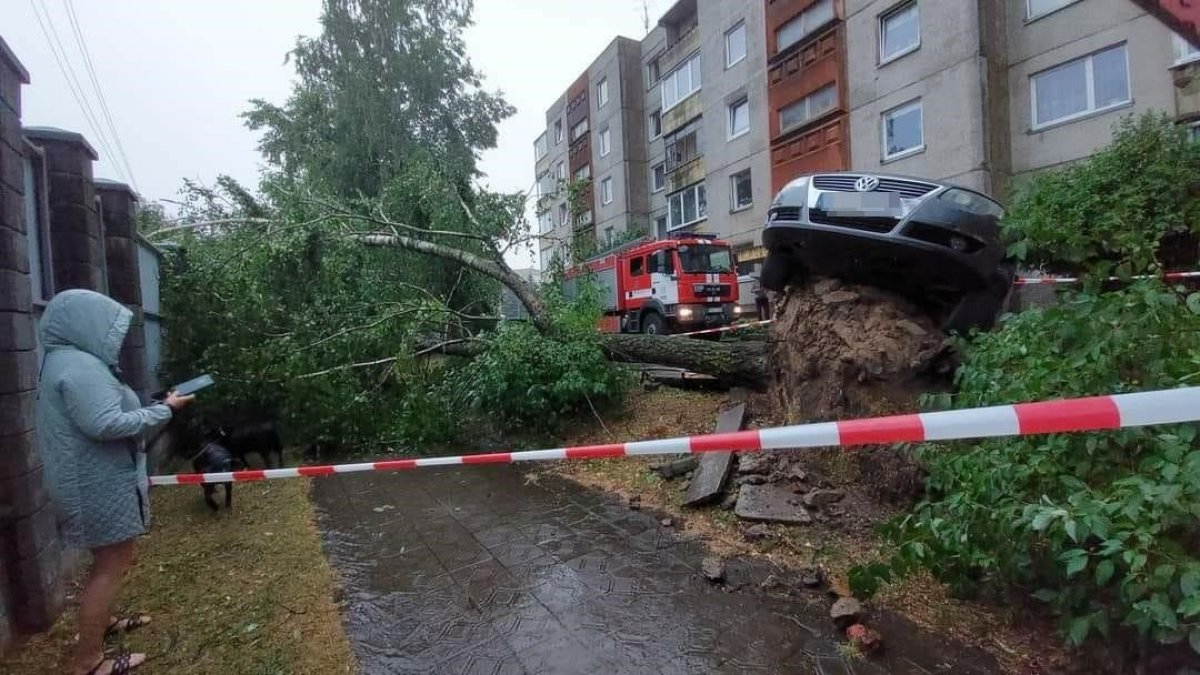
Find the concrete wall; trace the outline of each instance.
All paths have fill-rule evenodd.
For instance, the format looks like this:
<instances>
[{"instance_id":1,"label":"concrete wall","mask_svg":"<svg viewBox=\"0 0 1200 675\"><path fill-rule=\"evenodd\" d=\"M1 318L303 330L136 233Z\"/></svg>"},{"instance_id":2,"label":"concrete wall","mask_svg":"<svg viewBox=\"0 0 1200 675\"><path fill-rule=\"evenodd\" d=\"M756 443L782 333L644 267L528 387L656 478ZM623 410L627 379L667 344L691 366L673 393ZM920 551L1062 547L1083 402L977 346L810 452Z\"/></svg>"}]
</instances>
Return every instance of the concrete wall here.
<instances>
[{"instance_id":1,"label":"concrete wall","mask_svg":"<svg viewBox=\"0 0 1200 675\"><path fill-rule=\"evenodd\" d=\"M136 238L136 208L138 199L129 186L114 181L98 180L94 185L100 205L100 218L104 226L108 293L112 298L125 305L133 312L133 321L121 350L119 363L123 381L133 389L144 403L148 402L150 394L147 373L146 345L138 244Z\"/></svg>"},{"instance_id":2,"label":"concrete wall","mask_svg":"<svg viewBox=\"0 0 1200 675\"><path fill-rule=\"evenodd\" d=\"M1174 110L1174 92L1170 70L1173 60L1170 32L1164 25L1128 0L1083 0L1027 23L1024 14L1024 3L1009 3L1008 28L1012 172L1016 174L1058 165L1086 157L1110 142L1112 125L1122 116L1141 113L1150 109ZM1127 47L1132 104L1036 132L1031 131L1032 121L1030 76L1046 69L1124 41Z\"/></svg>"},{"instance_id":3,"label":"concrete wall","mask_svg":"<svg viewBox=\"0 0 1200 675\"><path fill-rule=\"evenodd\" d=\"M981 74L987 69L980 57L980 39L977 0L919 0L920 46L917 50L881 65L879 57L880 16L896 6L895 0L846 0L849 97L852 143L851 169L890 172L951 181L988 192L989 188ZM890 161L884 161L881 135L883 113L913 100L922 101L925 151Z\"/></svg>"},{"instance_id":4,"label":"concrete wall","mask_svg":"<svg viewBox=\"0 0 1200 675\"><path fill-rule=\"evenodd\" d=\"M567 165L569 144L567 138L569 131L566 127L566 98L564 94L546 112L546 127L548 150L547 156L535 164L538 169L543 168L553 174L559 162ZM570 228L560 226L558 219L558 206L565 201L565 193L543 198L541 207L549 210L554 221L554 228L539 240L541 264L545 267L558 249L570 240ZM563 140L555 142L555 125L558 121L563 125Z\"/></svg>"},{"instance_id":5,"label":"concrete wall","mask_svg":"<svg viewBox=\"0 0 1200 675\"><path fill-rule=\"evenodd\" d=\"M8 643L15 634L49 628L62 604L63 594L59 576L61 553L55 516L42 481L42 467L37 447L34 412L38 363L36 347L34 310L29 273L29 254L25 213L25 157L27 150L20 130L21 86L29 81L28 73L0 38L0 450L0 647Z\"/></svg>"},{"instance_id":6,"label":"concrete wall","mask_svg":"<svg viewBox=\"0 0 1200 675\"><path fill-rule=\"evenodd\" d=\"M645 221L648 201L648 184L645 176L647 151L645 138L644 108L640 72L640 48L638 42L618 36L588 68L588 79L592 90L591 109L593 142L592 161L595 200L593 208L598 239L603 243L607 231L615 235L625 231L633 221ZM601 182L611 178L613 199L609 204L602 204ZM601 108L596 91L601 81L607 81L609 101ZM599 137L607 129L610 140L610 153L601 157Z\"/></svg>"},{"instance_id":7,"label":"concrete wall","mask_svg":"<svg viewBox=\"0 0 1200 675\"><path fill-rule=\"evenodd\" d=\"M693 228L698 232L712 233L737 245L757 245L761 240L761 229L771 197L767 91L766 85L765 14L763 0L727 0L723 2L700 2L699 7L700 47L703 77L702 99L704 163L708 212L708 221ZM753 203L750 208L734 211L731 206L730 176L748 168L751 172ZM726 68L725 33L741 22L746 24L747 57L731 67ZM741 98L747 98L750 106L750 129L748 134L729 140L728 105Z\"/></svg>"}]
</instances>

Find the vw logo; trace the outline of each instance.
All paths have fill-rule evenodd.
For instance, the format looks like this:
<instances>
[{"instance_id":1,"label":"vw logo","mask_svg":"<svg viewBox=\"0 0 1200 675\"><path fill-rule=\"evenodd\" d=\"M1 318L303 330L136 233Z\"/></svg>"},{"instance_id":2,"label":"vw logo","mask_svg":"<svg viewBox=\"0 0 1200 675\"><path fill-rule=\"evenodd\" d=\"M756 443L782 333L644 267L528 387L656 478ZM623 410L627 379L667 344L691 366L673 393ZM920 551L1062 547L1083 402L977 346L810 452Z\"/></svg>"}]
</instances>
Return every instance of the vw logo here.
<instances>
[{"instance_id":1,"label":"vw logo","mask_svg":"<svg viewBox=\"0 0 1200 675\"><path fill-rule=\"evenodd\" d=\"M874 191L879 185L879 179L872 176L862 176L855 181L854 186L856 191L863 192L867 192Z\"/></svg>"}]
</instances>

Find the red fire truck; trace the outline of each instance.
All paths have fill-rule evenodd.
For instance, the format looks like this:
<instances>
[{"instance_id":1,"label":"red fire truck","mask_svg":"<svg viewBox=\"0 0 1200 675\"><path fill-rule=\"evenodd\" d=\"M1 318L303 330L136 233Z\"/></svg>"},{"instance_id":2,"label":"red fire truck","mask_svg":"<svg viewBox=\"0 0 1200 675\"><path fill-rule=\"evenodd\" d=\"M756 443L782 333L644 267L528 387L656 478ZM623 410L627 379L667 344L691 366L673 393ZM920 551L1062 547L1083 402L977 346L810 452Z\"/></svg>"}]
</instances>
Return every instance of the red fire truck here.
<instances>
[{"instance_id":1,"label":"red fire truck","mask_svg":"<svg viewBox=\"0 0 1200 675\"><path fill-rule=\"evenodd\" d=\"M739 294L735 262L731 247L727 242L687 235L665 240L644 239L630 242L614 250L567 270L564 291L568 298L575 296L580 278L591 278L600 288L605 313L600 326L602 332L640 332L650 334L666 334L728 325L740 317Z\"/></svg>"}]
</instances>

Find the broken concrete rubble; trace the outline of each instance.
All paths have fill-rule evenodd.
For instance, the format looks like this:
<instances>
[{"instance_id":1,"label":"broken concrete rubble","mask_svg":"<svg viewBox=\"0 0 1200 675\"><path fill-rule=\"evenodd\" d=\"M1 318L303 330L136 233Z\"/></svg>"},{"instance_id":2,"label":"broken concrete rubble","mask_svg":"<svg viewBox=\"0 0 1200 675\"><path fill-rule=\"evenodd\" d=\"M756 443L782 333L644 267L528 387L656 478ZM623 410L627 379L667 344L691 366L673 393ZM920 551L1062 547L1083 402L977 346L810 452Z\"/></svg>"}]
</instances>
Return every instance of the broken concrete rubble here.
<instances>
[{"instance_id":1,"label":"broken concrete rubble","mask_svg":"<svg viewBox=\"0 0 1200 675\"><path fill-rule=\"evenodd\" d=\"M761 522L777 522L798 525L812 524L812 517L803 506L790 504L788 500L793 499L791 491L786 486L769 484L759 485L747 485L742 486L735 512L737 516L745 520Z\"/></svg>"}]
</instances>

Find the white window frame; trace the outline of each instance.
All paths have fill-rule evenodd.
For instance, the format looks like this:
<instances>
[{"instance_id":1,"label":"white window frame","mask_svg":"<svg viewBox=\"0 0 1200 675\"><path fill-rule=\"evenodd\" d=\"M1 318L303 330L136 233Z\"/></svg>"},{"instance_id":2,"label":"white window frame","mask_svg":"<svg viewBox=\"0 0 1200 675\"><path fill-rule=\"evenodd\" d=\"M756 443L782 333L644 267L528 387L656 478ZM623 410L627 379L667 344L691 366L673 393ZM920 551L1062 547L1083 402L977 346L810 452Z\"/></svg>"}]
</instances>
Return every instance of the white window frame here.
<instances>
[{"instance_id":1,"label":"white window frame","mask_svg":"<svg viewBox=\"0 0 1200 675\"><path fill-rule=\"evenodd\" d=\"M567 203L561 203L558 210L559 214L559 226L563 226L568 224L569 218L569 209Z\"/></svg>"},{"instance_id":2,"label":"white window frame","mask_svg":"<svg viewBox=\"0 0 1200 675\"><path fill-rule=\"evenodd\" d=\"M1128 43L1121 42L1087 54L1059 63L1030 75L1029 82L1031 113L1031 131L1039 131L1126 107L1132 104L1132 77L1130 69ZM1037 114L1037 91L1036 80L1038 76L1082 60L1085 66L1086 89L1088 109L1052 120L1044 121L1039 120ZM1127 96L1125 100L1108 104L1102 107L1095 107L1095 91L1094 58L1099 54L1107 52L1115 49L1121 49L1125 59L1126 91Z\"/></svg>"},{"instance_id":3,"label":"white window frame","mask_svg":"<svg viewBox=\"0 0 1200 675\"><path fill-rule=\"evenodd\" d=\"M667 228L669 232L684 228L707 219L707 190L705 186L705 182L703 181L685 187L667 196L668 212ZM695 203L697 217L690 221L682 222L673 226L671 222L671 203L674 197L681 196L681 199L688 197L683 193L690 193L691 198ZM700 209L699 194L700 189L705 189L706 196L705 201L705 208L702 214ZM681 218L684 211L681 200Z\"/></svg>"},{"instance_id":4,"label":"white window frame","mask_svg":"<svg viewBox=\"0 0 1200 675\"><path fill-rule=\"evenodd\" d=\"M880 134L882 162L889 162L909 157L924 152L926 148L924 133L924 117L922 100L918 98L897 106L882 113L880 117ZM921 144L892 154L888 154L887 129L887 119L910 111L915 108L920 109L921 113Z\"/></svg>"},{"instance_id":5,"label":"white window frame","mask_svg":"<svg viewBox=\"0 0 1200 675\"><path fill-rule=\"evenodd\" d=\"M661 110L656 110L651 112L648 118L649 132L649 140L654 141L662 136L662 117ZM655 128L655 119L657 116L657 131Z\"/></svg>"},{"instance_id":6,"label":"white window frame","mask_svg":"<svg viewBox=\"0 0 1200 675\"><path fill-rule=\"evenodd\" d=\"M1032 0L1026 0L1025 22L1028 23L1055 13L1079 1L1080 0L1066 0L1056 7L1043 11L1037 14L1033 13Z\"/></svg>"},{"instance_id":7,"label":"white window frame","mask_svg":"<svg viewBox=\"0 0 1200 675\"><path fill-rule=\"evenodd\" d=\"M574 182L578 183L587 180L591 178L591 164L584 164L574 172L573 177Z\"/></svg>"},{"instance_id":8,"label":"white window frame","mask_svg":"<svg viewBox=\"0 0 1200 675\"><path fill-rule=\"evenodd\" d=\"M539 161L548 154L547 134L544 131L535 141L534 145L535 147L535 161Z\"/></svg>"},{"instance_id":9,"label":"white window frame","mask_svg":"<svg viewBox=\"0 0 1200 675\"><path fill-rule=\"evenodd\" d=\"M565 160L561 160L556 164L555 171L556 180L566 180L566 167Z\"/></svg>"},{"instance_id":10,"label":"white window frame","mask_svg":"<svg viewBox=\"0 0 1200 675\"><path fill-rule=\"evenodd\" d=\"M665 161L661 161L651 166L651 190L652 194L656 194L665 190L667 182L666 177L666 170ZM661 167L662 182L660 183L656 182L656 169L660 169Z\"/></svg>"},{"instance_id":11,"label":"white window frame","mask_svg":"<svg viewBox=\"0 0 1200 675\"><path fill-rule=\"evenodd\" d=\"M839 104L836 84L830 84L814 91L803 98L786 105L778 111L779 134L784 134L805 127L833 110L837 109ZM793 107L803 105L805 109L805 115L803 120L790 126L784 126L784 117L783 112ZM833 104L827 108L814 112L810 109L819 94L830 88L834 91Z\"/></svg>"},{"instance_id":12,"label":"white window frame","mask_svg":"<svg viewBox=\"0 0 1200 675\"><path fill-rule=\"evenodd\" d=\"M878 16L878 53L879 67L897 60L920 49L921 43L920 16L919 1L911 0L895 6ZM909 10L914 10L918 13L916 22L917 30L917 35L915 43L902 49L891 55L885 54L886 28L887 21Z\"/></svg>"},{"instance_id":13,"label":"white window frame","mask_svg":"<svg viewBox=\"0 0 1200 675\"><path fill-rule=\"evenodd\" d=\"M837 19L837 11L833 4L833 0L818 0L780 27L775 31L776 53L782 52L804 41ZM796 39L784 45L780 44L779 36L789 25L798 24L800 28L800 32ZM814 17L823 5L829 5L831 18L819 24L810 25Z\"/></svg>"},{"instance_id":14,"label":"white window frame","mask_svg":"<svg viewBox=\"0 0 1200 675\"><path fill-rule=\"evenodd\" d=\"M726 69L731 68L746 59L748 52L748 44L745 20L739 22L732 28L725 32L725 65ZM735 59L731 59L732 53L730 46L730 37L734 35L737 31L741 31L742 37L742 54Z\"/></svg>"},{"instance_id":15,"label":"white window frame","mask_svg":"<svg viewBox=\"0 0 1200 675\"><path fill-rule=\"evenodd\" d=\"M730 188L730 212L734 213L747 210L753 208L753 179L750 167L731 174L729 178ZM751 181L751 188L750 200L747 204L739 206L737 202L737 180L741 175L746 175Z\"/></svg>"},{"instance_id":16,"label":"white window frame","mask_svg":"<svg viewBox=\"0 0 1200 675\"><path fill-rule=\"evenodd\" d=\"M573 143L587 134L590 129L590 119L586 117L571 128L571 142Z\"/></svg>"},{"instance_id":17,"label":"white window frame","mask_svg":"<svg viewBox=\"0 0 1200 675\"><path fill-rule=\"evenodd\" d=\"M1200 60L1200 47L1196 47L1191 43L1177 34L1172 33L1172 42L1174 58L1172 66L1180 66L1195 62Z\"/></svg>"},{"instance_id":18,"label":"white window frame","mask_svg":"<svg viewBox=\"0 0 1200 675\"><path fill-rule=\"evenodd\" d=\"M613 187L612 176L603 178L600 185L601 189L601 201L602 205L607 205L613 203Z\"/></svg>"},{"instance_id":19,"label":"white window frame","mask_svg":"<svg viewBox=\"0 0 1200 675\"><path fill-rule=\"evenodd\" d=\"M609 101L609 90L607 77L603 77L597 84L597 91L598 109L603 108Z\"/></svg>"},{"instance_id":20,"label":"white window frame","mask_svg":"<svg viewBox=\"0 0 1200 675\"><path fill-rule=\"evenodd\" d=\"M605 157L611 153L611 137L610 128L607 127L598 133L598 137L599 153L600 157Z\"/></svg>"},{"instance_id":21,"label":"white window frame","mask_svg":"<svg viewBox=\"0 0 1200 675\"><path fill-rule=\"evenodd\" d=\"M661 112L666 113L701 90L703 77L701 56L699 50L682 62L668 74L661 78L661 90L663 107ZM691 89L685 93L680 93L678 89L678 75L686 70L689 72L689 85ZM695 78L691 77L691 67L694 61L697 65L696 72L700 77ZM671 84L674 92L674 100L667 96L667 84Z\"/></svg>"},{"instance_id":22,"label":"white window frame","mask_svg":"<svg viewBox=\"0 0 1200 675\"><path fill-rule=\"evenodd\" d=\"M561 119L555 121L554 125L555 135L555 145L561 144L563 140L564 136L563 129L564 131L564 125Z\"/></svg>"},{"instance_id":23,"label":"white window frame","mask_svg":"<svg viewBox=\"0 0 1200 675\"><path fill-rule=\"evenodd\" d=\"M739 99L727 105L727 140L731 141L746 135L750 132L752 126L749 101L748 96ZM734 128L735 118L735 110L744 105L746 109L746 127L739 131Z\"/></svg>"}]
</instances>

